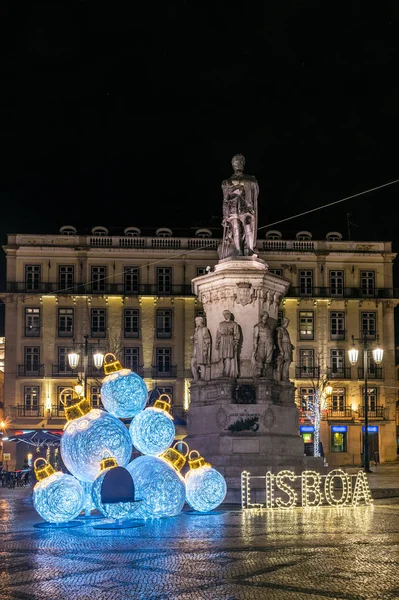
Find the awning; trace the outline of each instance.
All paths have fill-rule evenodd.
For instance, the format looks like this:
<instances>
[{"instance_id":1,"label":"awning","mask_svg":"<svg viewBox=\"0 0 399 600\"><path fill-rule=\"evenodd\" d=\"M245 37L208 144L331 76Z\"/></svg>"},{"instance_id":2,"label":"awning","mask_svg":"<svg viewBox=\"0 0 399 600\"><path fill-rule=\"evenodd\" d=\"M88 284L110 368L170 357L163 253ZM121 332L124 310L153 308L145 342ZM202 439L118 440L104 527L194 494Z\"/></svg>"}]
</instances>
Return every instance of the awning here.
<instances>
[{"instance_id":1,"label":"awning","mask_svg":"<svg viewBox=\"0 0 399 600\"><path fill-rule=\"evenodd\" d=\"M63 431L53 430L54 431L42 430L36 430L22 431L20 430L9 436L7 441L21 443L19 442L25 443L29 445L37 447L48 446L58 446L60 442Z\"/></svg>"}]
</instances>

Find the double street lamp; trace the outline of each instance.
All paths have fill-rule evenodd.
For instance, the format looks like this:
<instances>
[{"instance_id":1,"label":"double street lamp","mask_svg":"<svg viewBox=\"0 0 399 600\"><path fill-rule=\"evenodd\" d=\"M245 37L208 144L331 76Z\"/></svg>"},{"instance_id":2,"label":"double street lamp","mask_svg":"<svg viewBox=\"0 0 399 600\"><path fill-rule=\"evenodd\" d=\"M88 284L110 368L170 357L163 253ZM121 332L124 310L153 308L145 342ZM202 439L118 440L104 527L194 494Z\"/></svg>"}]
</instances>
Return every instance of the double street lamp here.
<instances>
[{"instance_id":1,"label":"double street lamp","mask_svg":"<svg viewBox=\"0 0 399 600\"><path fill-rule=\"evenodd\" d=\"M383 350L377 346L371 341L368 338L368 332L363 330L361 338L354 338L352 335L352 347L348 352L350 364L354 365L358 362L359 351L355 345L355 340L361 348L363 353L364 390L364 427L363 446L364 468L366 472L371 472L370 467L369 447L368 424L368 410L369 406L368 399L368 359L369 351L372 349L373 356L375 364L378 365L382 363L383 357Z\"/></svg>"},{"instance_id":2,"label":"double street lamp","mask_svg":"<svg viewBox=\"0 0 399 600\"><path fill-rule=\"evenodd\" d=\"M79 382L75 387L76 393L81 396L87 397L87 379L89 359L89 351L88 334L83 337L85 341L81 344L73 344L82 348L83 352L83 384ZM68 362L71 369L75 369L78 367L80 360L80 353L74 350L68 354ZM99 369L103 366L104 354L98 351L93 354L93 363L95 368Z\"/></svg>"}]
</instances>

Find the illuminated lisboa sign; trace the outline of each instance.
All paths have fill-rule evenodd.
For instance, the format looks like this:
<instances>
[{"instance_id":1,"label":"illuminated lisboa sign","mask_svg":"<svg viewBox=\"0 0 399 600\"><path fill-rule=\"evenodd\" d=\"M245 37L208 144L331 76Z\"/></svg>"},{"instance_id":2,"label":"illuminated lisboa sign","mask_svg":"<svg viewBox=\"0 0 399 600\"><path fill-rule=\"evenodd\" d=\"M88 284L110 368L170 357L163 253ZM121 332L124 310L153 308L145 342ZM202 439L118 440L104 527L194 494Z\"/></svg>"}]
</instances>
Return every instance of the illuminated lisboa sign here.
<instances>
[{"instance_id":1,"label":"illuminated lisboa sign","mask_svg":"<svg viewBox=\"0 0 399 600\"><path fill-rule=\"evenodd\" d=\"M267 471L266 476L251 476L247 470L241 473L241 492L243 509L288 509L304 507L319 508L324 506L345 507L354 507L361 504L366 505L372 504L372 497L365 472L361 470L355 474L349 474L341 469L335 469L324 475L312 470L303 471L299 476L289 470L283 470L276 474ZM256 479L257 486L251 490L251 485ZM252 502L255 491L257 496L256 500L262 501ZM260 481L263 487L258 486Z\"/></svg>"}]
</instances>

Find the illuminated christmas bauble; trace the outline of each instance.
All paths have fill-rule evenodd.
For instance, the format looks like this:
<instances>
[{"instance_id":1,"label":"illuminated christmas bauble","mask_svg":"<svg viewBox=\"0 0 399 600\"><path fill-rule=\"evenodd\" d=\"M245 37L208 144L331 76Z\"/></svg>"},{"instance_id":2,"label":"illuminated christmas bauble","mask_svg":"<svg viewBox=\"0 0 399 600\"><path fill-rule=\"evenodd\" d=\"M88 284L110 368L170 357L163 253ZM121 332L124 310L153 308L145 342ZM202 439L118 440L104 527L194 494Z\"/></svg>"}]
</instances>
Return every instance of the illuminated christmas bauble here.
<instances>
[{"instance_id":1,"label":"illuminated christmas bauble","mask_svg":"<svg viewBox=\"0 0 399 600\"><path fill-rule=\"evenodd\" d=\"M173 419L169 413L170 407L169 402L164 401L163 398L168 397L165 393L155 402L153 407L149 407L135 416L130 425L129 429L134 447L142 454L156 456L164 452L173 442L175 435L175 429Z\"/></svg>"},{"instance_id":2,"label":"illuminated christmas bauble","mask_svg":"<svg viewBox=\"0 0 399 600\"><path fill-rule=\"evenodd\" d=\"M101 471L94 481L92 488L92 498L96 508L107 518L123 519L129 516L138 509L140 504L135 497L135 488L131 474L127 469L118 466L116 462L113 458L105 458L102 462Z\"/></svg>"},{"instance_id":3,"label":"illuminated christmas bauble","mask_svg":"<svg viewBox=\"0 0 399 600\"><path fill-rule=\"evenodd\" d=\"M106 374L101 387L101 398L103 405L109 413L119 418L132 418L145 408L148 396L148 389L143 379L136 373L128 369L123 369L119 361L115 360L107 363L105 361L108 354L104 358L104 370Z\"/></svg>"},{"instance_id":4,"label":"illuminated christmas bauble","mask_svg":"<svg viewBox=\"0 0 399 600\"><path fill-rule=\"evenodd\" d=\"M100 471L100 462L105 451L114 456L120 466L125 466L130 462L132 451L132 443L128 428L117 418L105 411L97 409L92 409L84 415L67 422L60 443L60 448L63 461L68 470L79 480L93 482Z\"/></svg>"},{"instance_id":5,"label":"illuminated christmas bauble","mask_svg":"<svg viewBox=\"0 0 399 600\"><path fill-rule=\"evenodd\" d=\"M151 456L140 456L128 464L127 468L131 474L135 484L136 496L143 500L134 517L147 519L151 518L170 517L175 516L181 512L185 502L185 485L184 480L180 474L175 468L160 458Z\"/></svg>"},{"instance_id":6,"label":"illuminated christmas bauble","mask_svg":"<svg viewBox=\"0 0 399 600\"><path fill-rule=\"evenodd\" d=\"M199 512L207 512L213 510L223 502L227 492L227 488L225 480L223 476L200 456L197 451L191 451L189 459L190 470L186 475L186 499L188 504L195 510Z\"/></svg>"},{"instance_id":7,"label":"illuminated christmas bauble","mask_svg":"<svg viewBox=\"0 0 399 600\"><path fill-rule=\"evenodd\" d=\"M50 523L65 523L74 519L79 515L83 508L84 502L84 491L82 486L78 480L72 476L61 472L55 472L53 468L47 463L45 467L35 470L36 475L39 480L34 487L33 492L33 503L34 507L40 516L46 521Z\"/></svg>"}]
</instances>

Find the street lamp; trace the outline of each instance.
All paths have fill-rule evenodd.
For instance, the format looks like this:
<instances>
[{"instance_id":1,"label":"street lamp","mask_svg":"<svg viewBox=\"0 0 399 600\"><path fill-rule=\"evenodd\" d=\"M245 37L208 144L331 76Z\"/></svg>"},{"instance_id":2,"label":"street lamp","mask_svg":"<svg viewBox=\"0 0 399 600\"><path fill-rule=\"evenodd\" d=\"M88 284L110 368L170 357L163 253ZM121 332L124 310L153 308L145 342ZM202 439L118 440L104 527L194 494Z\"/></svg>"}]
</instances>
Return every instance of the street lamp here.
<instances>
[{"instance_id":1,"label":"street lamp","mask_svg":"<svg viewBox=\"0 0 399 600\"><path fill-rule=\"evenodd\" d=\"M364 386L364 424L365 429L363 439L363 446L364 468L366 472L373 472L370 470L369 449L368 424L368 352L374 344L367 337L367 331L363 330L361 338L354 338L352 335L352 343L353 347L348 351L349 360L352 366L358 362L359 351L355 346L355 341L359 343L363 353ZM374 361L377 365L381 364L383 357L383 350L378 347L372 349Z\"/></svg>"},{"instance_id":2,"label":"street lamp","mask_svg":"<svg viewBox=\"0 0 399 600\"><path fill-rule=\"evenodd\" d=\"M82 347L83 351L83 385L80 379L78 383L75 387L75 390L79 396L83 395L85 398L87 395L87 376L88 364L89 350L88 335L84 335L84 343L76 345ZM78 366L80 361L80 357L79 353L75 349L68 354L68 362L71 369L76 369ZM93 363L95 368L100 369L103 364L104 354L98 351L93 355Z\"/></svg>"}]
</instances>

